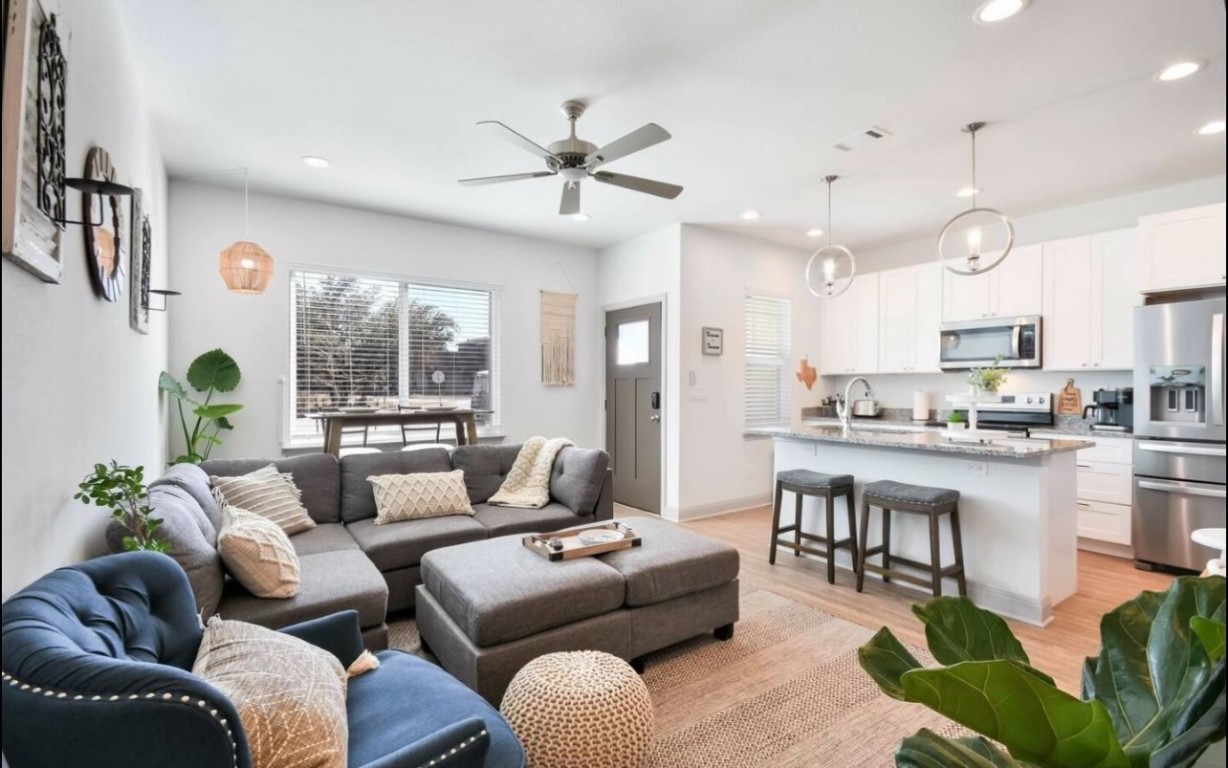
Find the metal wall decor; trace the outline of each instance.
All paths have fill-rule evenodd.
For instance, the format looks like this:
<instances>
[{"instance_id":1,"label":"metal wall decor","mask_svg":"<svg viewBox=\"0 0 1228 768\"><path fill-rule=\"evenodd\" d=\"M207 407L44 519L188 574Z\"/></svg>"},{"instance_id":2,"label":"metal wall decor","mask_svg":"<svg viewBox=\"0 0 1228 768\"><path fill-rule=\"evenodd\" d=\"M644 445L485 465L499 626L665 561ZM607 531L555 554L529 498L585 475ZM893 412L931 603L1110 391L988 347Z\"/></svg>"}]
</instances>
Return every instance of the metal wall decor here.
<instances>
[{"instance_id":1,"label":"metal wall decor","mask_svg":"<svg viewBox=\"0 0 1228 768\"><path fill-rule=\"evenodd\" d=\"M828 193L827 228L827 244L812 254L805 267L805 280L807 288L813 295L822 298L833 298L842 294L850 287L856 274L856 258L846 246L832 244L831 186L839 177L835 175L828 175L824 179L827 185ZM821 263L822 279L816 288L814 270L816 262Z\"/></svg>"},{"instance_id":2,"label":"metal wall decor","mask_svg":"<svg viewBox=\"0 0 1228 768\"><path fill-rule=\"evenodd\" d=\"M38 0L8 0L4 5L3 129L3 159L0 195L0 241L4 256L45 282L59 283L63 270L59 241L61 230L53 220L62 217L64 192L57 179L63 179L64 157L64 105L66 65L54 17L46 14Z\"/></svg>"},{"instance_id":3,"label":"metal wall decor","mask_svg":"<svg viewBox=\"0 0 1228 768\"><path fill-rule=\"evenodd\" d=\"M131 197L131 257L130 280L130 326L139 333L145 334L149 333L150 293L150 273L152 257L150 223L148 215L144 212L144 196L141 189L135 188Z\"/></svg>"},{"instance_id":4,"label":"metal wall decor","mask_svg":"<svg viewBox=\"0 0 1228 768\"><path fill-rule=\"evenodd\" d=\"M957 275L970 276L988 272L1003 262L1010 253L1014 244L1014 228L1010 218L996 209L979 206L978 201L976 139L976 133L985 126L985 122L973 122L961 129L970 136L972 181L971 192L971 207L948 221L939 235L937 258L944 268Z\"/></svg>"},{"instance_id":5,"label":"metal wall decor","mask_svg":"<svg viewBox=\"0 0 1228 768\"><path fill-rule=\"evenodd\" d=\"M108 301L117 302L123 292L126 260L131 233L125 228L125 211L119 194L82 192L83 201L86 256L91 279L98 294ZM116 171L106 150L95 145L88 153L83 176L85 180L115 183Z\"/></svg>"}]
</instances>

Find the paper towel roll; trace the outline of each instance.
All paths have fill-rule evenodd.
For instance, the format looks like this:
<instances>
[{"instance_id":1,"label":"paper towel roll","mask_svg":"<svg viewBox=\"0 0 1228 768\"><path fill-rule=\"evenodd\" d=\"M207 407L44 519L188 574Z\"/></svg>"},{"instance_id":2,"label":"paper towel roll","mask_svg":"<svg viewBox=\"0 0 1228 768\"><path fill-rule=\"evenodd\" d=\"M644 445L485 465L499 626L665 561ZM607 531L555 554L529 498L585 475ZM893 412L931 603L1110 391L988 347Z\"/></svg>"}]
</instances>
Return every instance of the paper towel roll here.
<instances>
[{"instance_id":1,"label":"paper towel roll","mask_svg":"<svg viewBox=\"0 0 1228 768\"><path fill-rule=\"evenodd\" d=\"M928 420L930 415L929 393L923 390L917 390L914 394L912 413L912 419L920 421Z\"/></svg>"}]
</instances>

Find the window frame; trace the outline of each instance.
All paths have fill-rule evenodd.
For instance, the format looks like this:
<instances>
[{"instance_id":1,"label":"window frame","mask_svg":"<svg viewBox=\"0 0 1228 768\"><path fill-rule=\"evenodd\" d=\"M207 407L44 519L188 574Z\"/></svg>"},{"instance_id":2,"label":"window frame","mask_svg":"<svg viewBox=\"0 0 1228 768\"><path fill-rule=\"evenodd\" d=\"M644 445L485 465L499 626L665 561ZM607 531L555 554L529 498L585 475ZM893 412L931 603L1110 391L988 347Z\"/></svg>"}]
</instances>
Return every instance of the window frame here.
<instances>
[{"instance_id":1,"label":"window frame","mask_svg":"<svg viewBox=\"0 0 1228 768\"><path fill-rule=\"evenodd\" d=\"M747 287L743 294L743 424L746 429L753 429L786 425L791 422L792 386L789 375L792 363L793 331L793 298L783 294ZM783 310L777 320L782 323L784 343L774 355L751 354L750 328L751 312L750 304L752 300L778 302L778 310ZM749 376L752 366L771 367L776 370L778 411L775 418L752 420L750 410L751 400Z\"/></svg>"},{"instance_id":2,"label":"window frame","mask_svg":"<svg viewBox=\"0 0 1228 768\"><path fill-rule=\"evenodd\" d=\"M287 265L286 296L289 331L287 335L288 375L282 379L281 408L281 444L283 449L300 449L323 445L323 434L306 439L295 436L297 389L297 335L298 331L295 289L298 273L306 273L341 278L394 282L398 284L398 311L402 316L398 324L398 365L403 365L404 357L409 351L408 330L404 322L405 301L410 285L447 289L483 291L490 296L490 385L491 419L479 427L479 434L498 434L502 415L502 285L433 277L423 277L372 270L350 269L297 262ZM398 397L404 399L409 383L406 376L399 376Z\"/></svg>"}]
</instances>

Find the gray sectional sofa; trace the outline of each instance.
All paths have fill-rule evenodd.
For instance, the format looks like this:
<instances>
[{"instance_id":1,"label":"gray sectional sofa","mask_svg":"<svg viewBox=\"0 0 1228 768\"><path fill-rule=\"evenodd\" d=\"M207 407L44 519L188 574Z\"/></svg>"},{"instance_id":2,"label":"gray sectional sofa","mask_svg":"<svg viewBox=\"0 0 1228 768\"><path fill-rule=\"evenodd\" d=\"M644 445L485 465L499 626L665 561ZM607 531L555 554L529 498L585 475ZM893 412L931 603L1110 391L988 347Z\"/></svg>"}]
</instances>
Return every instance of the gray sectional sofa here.
<instances>
[{"instance_id":1,"label":"gray sectional sofa","mask_svg":"<svg viewBox=\"0 0 1228 768\"><path fill-rule=\"evenodd\" d=\"M565 448L557 457L550 484L551 503L539 510L490 507L485 503L500 486L519 452L519 445L494 446L427 447L406 451L346 456L339 460L325 453L273 459L214 459L199 466L177 465L150 485L150 503L174 549L170 554L185 568L202 612L277 628L347 609L356 609L368 648L387 647L387 612L413 608L423 555L438 548L512 534L546 531L612 518L613 500L608 454L598 449ZM208 477L245 474L271 464L292 475L316 527L290 537L301 561L300 593L289 599L256 598L226 576L216 552L216 535L222 519L210 491ZM376 526L374 494L367 478L373 475L447 471L462 468L475 515L424 519ZM107 536L113 550L122 549L122 530L112 526Z\"/></svg>"}]
</instances>

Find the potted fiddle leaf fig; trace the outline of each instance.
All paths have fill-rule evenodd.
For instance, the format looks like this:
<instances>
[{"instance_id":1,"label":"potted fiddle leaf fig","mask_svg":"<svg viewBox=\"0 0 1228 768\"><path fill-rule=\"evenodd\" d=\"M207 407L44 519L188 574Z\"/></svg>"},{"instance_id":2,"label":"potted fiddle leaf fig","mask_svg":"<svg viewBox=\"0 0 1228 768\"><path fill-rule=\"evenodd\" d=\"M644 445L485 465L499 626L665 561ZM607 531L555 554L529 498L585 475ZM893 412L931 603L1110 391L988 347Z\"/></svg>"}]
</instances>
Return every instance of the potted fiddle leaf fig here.
<instances>
[{"instance_id":1,"label":"potted fiddle leaf fig","mask_svg":"<svg viewBox=\"0 0 1228 768\"><path fill-rule=\"evenodd\" d=\"M982 735L974 738L946 738L925 728L902 742L894 758L899 768L1189 768L1211 744L1225 738L1225 578L1182 576L1165 592L1144 592L1102 617L1100 655L1085 660L1081 698L1059 690L1049 676L1034 668L1022 646L1001 618L964 598L940 597L912 609L925 626L927 646L941 666L925 668L885 626L859 652L860 664L886 694L902 701L921 703Z\"/></svg>"},{"instance_id":2,"label":"potted fiddle leaf fig","mask_svg":"<svg viewBox=\"0 0 1228 768\"><path fill-rule=\"evenodd\" d=\"M195 397L169 372L163 371L159 379L159 388L175 399L186 452L175 458L173 463L199 463L207 459L214 447L221 444L220 432L234 429L229 417L244 407L238 404L222 404L212 402L214 394L234 391L241 379L241 372L236 362L220 348L199 355L190 365L187 372L187 384L200 395ZM195 419L191 427L185 410L189 410Z\"/></svg>"}]
</instances>

